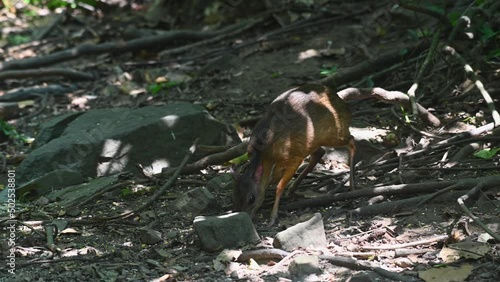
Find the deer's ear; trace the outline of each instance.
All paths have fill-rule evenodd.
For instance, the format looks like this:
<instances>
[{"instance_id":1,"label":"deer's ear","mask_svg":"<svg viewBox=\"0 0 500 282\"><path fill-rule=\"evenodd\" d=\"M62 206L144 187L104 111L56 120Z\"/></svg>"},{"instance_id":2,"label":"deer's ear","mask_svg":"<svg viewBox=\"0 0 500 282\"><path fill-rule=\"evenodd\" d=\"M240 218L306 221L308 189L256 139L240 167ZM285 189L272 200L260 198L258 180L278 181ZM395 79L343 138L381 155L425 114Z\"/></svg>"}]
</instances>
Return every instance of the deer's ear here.
<instances>
[{"instance_id":1,"label":"deer's ear","mask_svg":"<svg viewBox=\"0 0 500 282\"><path fill-rule=\"evenodd\" d=\"M263 165L262 163L257 166L253 175L254 180L258 182L259 182L262 177L263 171Z\"/></svg>"}]
</instances>

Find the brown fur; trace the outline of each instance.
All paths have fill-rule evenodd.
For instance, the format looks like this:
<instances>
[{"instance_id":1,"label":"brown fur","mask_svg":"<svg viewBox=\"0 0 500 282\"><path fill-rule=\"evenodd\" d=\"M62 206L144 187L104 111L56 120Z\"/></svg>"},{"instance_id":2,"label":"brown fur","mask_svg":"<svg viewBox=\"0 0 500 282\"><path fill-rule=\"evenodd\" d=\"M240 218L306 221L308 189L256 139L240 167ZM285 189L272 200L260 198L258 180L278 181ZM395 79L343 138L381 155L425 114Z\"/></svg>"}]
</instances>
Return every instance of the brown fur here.
<instances>
[{"instance_id":1,"label":"brown fur","mask_svg":"<svg viewBox=\"0 0 500 282\"><path fill-rule=\"evenodd\" d=\"M273 224L277 214L280 196L302 162L307 156L311 154L311 161L309 165L294 183L291 189L295 189L306 174L311 171L324 152L321 146L336 147L349 145L351 150L351 188L353 184L353 169L352 159L354 152L354 148L349 130L351 115L347 105L337 94L325 86L317 84L307 84L288 91L277 97L270 105L265 115L256 125L251 135L248 148L250 163L247 169L240 178L233 193L233 201L236 209L250 212L252 216L263 203L265 191L270 184L278 183L275 202L271 215L271 224Z\"/></svg>"}]
</instances>

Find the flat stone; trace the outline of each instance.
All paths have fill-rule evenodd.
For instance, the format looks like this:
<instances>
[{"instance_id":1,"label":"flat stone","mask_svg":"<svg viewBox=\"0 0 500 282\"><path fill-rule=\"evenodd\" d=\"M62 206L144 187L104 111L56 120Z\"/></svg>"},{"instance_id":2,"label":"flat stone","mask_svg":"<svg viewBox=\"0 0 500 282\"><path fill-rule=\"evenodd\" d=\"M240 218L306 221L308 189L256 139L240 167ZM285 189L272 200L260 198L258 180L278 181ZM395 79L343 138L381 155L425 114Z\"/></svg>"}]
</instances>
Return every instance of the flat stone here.
<instances>
[{"instance_id":1,"label":"flat stone","mask_svg":"<svg viewBox=\"0 0 500 282\"><path fill-rule=\"evenodd\" d=\"M147 228L145 229L140 229L139 232L139 238L142 243L149 245L153 245L163 241L161 234L161 232L151 229Z\"/></svg>"},{"instance_id":2,"label":"flat stone","mask_svg":"<svg viewBox=\"0 0 500 282\"><path fill-rule=\"evenodd\" d=\"M200 240L202 247L207 251L214 252L226 248L237 248L246 244L252 244L260 241L259 236L248 214L243 212L242 212L219 216L197 216L194 221L194 229Z\"/></svg>"},{"instance_id":3,"label":"flat stone","mask_svg":"<svg viewBox=\"0 0 500 282\"><path fill-rule=\"evenodd\" d=\"M292 251L298 248L310 248L308 247L319 248L326 247L327 243L322 217L320 213L316 213L311 219L305 222L299 223L277 234L274 239L273 246L287 251Z\"/></svg>"}]
</instances>

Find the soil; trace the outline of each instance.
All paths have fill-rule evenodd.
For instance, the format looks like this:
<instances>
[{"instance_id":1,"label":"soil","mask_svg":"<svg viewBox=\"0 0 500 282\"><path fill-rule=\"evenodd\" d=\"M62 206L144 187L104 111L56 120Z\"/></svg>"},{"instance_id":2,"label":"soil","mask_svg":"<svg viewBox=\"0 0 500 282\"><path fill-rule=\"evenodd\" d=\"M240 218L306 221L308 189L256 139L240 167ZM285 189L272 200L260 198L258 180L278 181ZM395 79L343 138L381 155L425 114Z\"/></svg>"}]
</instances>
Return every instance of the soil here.
<instances>
[{"instance_id":1,"label":"soil","mask_svg":"<svg viewBox=\"0 0 500 282\"><path fill-rule=\"evenodd\" d=\"M300 29L242 49L181 64L170 63L157 66L132 67L126 63L143 62L156 52L84 57L68 62L67 66L93 66L100 76L96 81L77 83L79 90L73 94L51 98L45 110L25 124L22 131L31 136L40 123L64 112L120 106L129 107L186 101L203 105L217 119L237 126L243 138L247 137L252 127L272 100L281 93L295 86L323 78L321 71L352 66L413 41L407 31L417 25L394 16L379 34L371 29L365 17L382 12L385 7L374 5L374 10L328 23ZM218 254L202 251L193 228L194 214L183 214L172 210L171 204L179 195L229 171L228 166L213 166L197 174L185 175L160 199L149 208L134 217L98 224L78 224L79 219L114 214L133 209L148 199L159 185L153 182L129 187L135 192L125 196L120 190L109 193L70 216L65 208L54 203L34 202L16 218L35 226L34 230L20 226L17 233L16 276L6 276L7 267L3 263L0 281L227 281L238 280L228 272L214 270L213 263ZM460 210L456 201L448 202L433 201L395 213L377 214L362 217L339 212L369 205L368 197L336 202L329 206L313 206L296 210L280 209L278 225L267 227L274 191L269 189L269 198L253 220L265 246L270 245L274 234L318 212L322 212L330 252L334 255L347 255L370 262L419 281L421 272L428 269L459 269L467 264L473 265L472 273L461 281L500 281L500 244L488 240L489 251L471 259L464 257L445 263L439 253L454 242L476 242L486 232ZM372 100L349 102L354 117L353 134L369 133L366 139L371 143L362 159L364 165L384 154L401 156L401 166L386 171L362 166L358 169L356 187L360 189L383 185L477 178L497 174L500 158L481 159L470 156L453 169L443 169L442 162L444 150L413 158L403 157L405 153L439 142L440 138L424 137L422 130L445 138L456 132L483 125L490 112L484 103L477 103L481 94L472 90L459 100L447 101L433 97L452 76L447 70L434 69L423 81L421 103L426 107L431 107L446 127L433 129L420 122L414 122L411 127L404 123L401 111ZM192 80L155 94L125 95L111 86L128 74L143 76L154 69L170 75L198 73ZM308 186L299 192L304 197L322 197L336 188L340 193L347 190L345 183L347 165L343 157L326 157L308 178L309 184L318 184L317 178L331 171L338 172L326 187ZM472 212L497 233L500 225L500 195L498 190L484 193L477 202L468 205ZM406 92L423 58L418 64L410 63L362 85L368 88L372 82L378 87ZM383 277L361 278L360 274L367 272L333 265L326 260L320 260L322 272L310 281L391 281ZM301 281L289 276L286 265L270 270L278 261L261 261L259 270L247 269L248 262L240 265L249 275L241 281ZM245 42L279 26L273 23L214 44L190 50L184 57L196 56L219 47L234 46L235 42ZM35 221L57 219L71 221L70 227L56 237L53 245L48 245L46 237ZM403 247L424 252L398 257L395 251L404 248L400 245L434 237L450 234L448 240ZM140 240L140 230L146 227L160 231L163 241L149 246ZM213 192L223 208L220 214L231 211L231 191L227 189ZM344 49L340 54L299 59L307 50ZM380 201L392 201L413 197L417 194L386 195ZM281 199L281 207L301 200L301 196ZM368 250L363 247L395 245L387 250ZM445 273L438 273L435 281L448 281ZM367 41L354 40L361 31ZM8 248L6 240L2 240L2 250L5 254ZM365 257L354 254L362 252L374 253ZM19 146L12 150L22 151L27 149ZM313 254L322 250L303 250ZM55 78L49 83L63 83ZM14 87L17 82L10 82L9 87ZM463 122L474 120L474 124ZM100 21L113 21L107 18Z\"/></svg>"}]
</instances>

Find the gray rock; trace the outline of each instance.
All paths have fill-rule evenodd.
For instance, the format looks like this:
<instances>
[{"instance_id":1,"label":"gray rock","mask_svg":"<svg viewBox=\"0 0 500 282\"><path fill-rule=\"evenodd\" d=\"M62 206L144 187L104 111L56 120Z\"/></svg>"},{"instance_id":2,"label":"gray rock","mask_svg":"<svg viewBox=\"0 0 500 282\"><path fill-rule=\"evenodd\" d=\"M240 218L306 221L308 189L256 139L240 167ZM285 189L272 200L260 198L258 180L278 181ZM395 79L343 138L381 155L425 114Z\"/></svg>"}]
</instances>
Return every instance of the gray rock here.
<instances>
[{"instance_id":1,"label":"gray rock","mask_svg":"<svg viewBox=\"0 0 500 282\"><path fill-rule=\"evenodd\" d=\"M85 112L77 112L75 113L71 113L65 114L55 117L48 121L42 124L39 129L36 138L31 147L33 150L44 145L50 141L61 136L68 125L70 123L77 118Z\"/></svg>"},{"instance_id":2,"label":"gray rock","mask_svg":"<svg viewBox=\"0 0 500 282\"><path fill-rule=\"evenodd\" d=\"M277 234L274 239L273 246L287 251L292 251L297 248L306 248L310 247L319 248L327 246L327 242L323 224L322 218L320 213L316 213L310 220L295 225Z\"/></svg>"},{"instance_id":3,"label":"gray rock","mask_svg":"<svg viewBox=\"0 0 500 282\"><path fill-rule=\"evenodd\" d=\"M217 211L220 210L220 207L214 196L207 189L203 188L195 188L183 194L177 199L173 203L173 207L178 210L182 212L189 213L197 215L203 212Z\"/></svg>"},{"instance_id":4,"label":"gray rock","mask_svg":"<svg viewBox=\"0 0 500 282\"><path fill-rule=\"evenodd\" d=\"M139 237L141 242L148 245L153 245L155 244L163 241L162 237L160 232L152 229L147 228L145 229L140 229L139 232Z\"/></svg>"},{"instance_id":5,"label":"gray rock","mask_svg":"<svg viewBox=\"0 0 500 282\"><path fill-rule=\"evenodd\" d=\"M194 221L194 228L204 249L211 252L220 250L224 248L236 248L245 244L250 244L258 242L260 239L248 214L243 212L226 215L209 217L201 216L196 217Z\"/></svg>"},{"instance_id":6,"label":"gray rock","mask_svg":"<svg viewBox=\"0 0 500 282\"><path fill-rule=\"evenodd\" d=\"M56 170L48 173L31 181L20 187L16 191L16 195L31 198L38 196L47 194L51 192L65 188L69 186L82 183L86 181L84 177L79 173L75 171L71 170L66 170Z\"/></svg>"},{"instance_id":7,"label":"gray rock","mask_svg":"<svg viewBox=\"0 0 500 282\"><path fill-rule=\"evenodd\" d=\"M139 174L135 164L140 163L146 168L150 168L153 173L160 173L162 168L178 166L188 149L196 138L200 138L199 144L208 145L226 145L238 142L234 134L230 134L226 125L219 122L213 118L200 106L187 103L176 103L159 107L153 106L135 109L118 108L94 110L86 112L71 121L72 116L58 118L52 125L48 124L40 137L39 147L30 153L18 168L18 182L24 183L55 170L68 169L77 171L84 177L106 176L125 171L130 171ZM194 161L204 155L194 155ZM63 132L59 133L65 125Z\"/></svg>"},{"instance_id":8,"label":"gray rock","mask_svg":"<svg viewBox=\"0 0 500 282\"><path fill-rule=\"evenodd\" d=\"M58 204L64 207L67 206L73 206L78 204L92 196L96 193L101 191L106 188L114 184L118 181L118 176L114 176L102 177L94 179L86 183L81 184L68 187L60 190L54 191L48 194L46 197L53 200L58 199Z\"/></svg>"},{"instance_id":9,"label":"gray rock","mask_svg":"<svg viewBox=\"0 0 500 282\"><path fill-rule=\"evenodd\" d=\"M302 277L307 276L311 274L319 274L322 272L320 268L319 261L319 257L312 255L300 255L295 257L290 264L289 268L289 272L293 275L297 277Z\"/></svg>"},{"instance_id":10,"label":"gray rock","mask_svg":"<svg viewBox=\"0 0 500 282\"><path fill-rule=\"evenodd\" d=\"M382 281L383 279L381 276L376 273L372 271L368 271L364 272L353 275L351 279L350 278L350 282L375 282Z\"/></svg>"}]
</instances>

